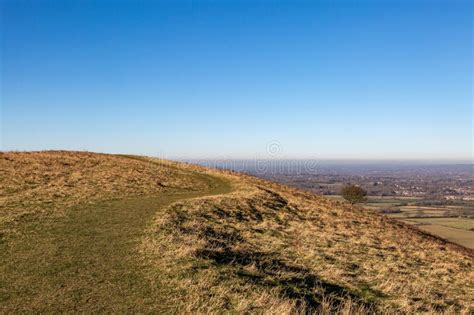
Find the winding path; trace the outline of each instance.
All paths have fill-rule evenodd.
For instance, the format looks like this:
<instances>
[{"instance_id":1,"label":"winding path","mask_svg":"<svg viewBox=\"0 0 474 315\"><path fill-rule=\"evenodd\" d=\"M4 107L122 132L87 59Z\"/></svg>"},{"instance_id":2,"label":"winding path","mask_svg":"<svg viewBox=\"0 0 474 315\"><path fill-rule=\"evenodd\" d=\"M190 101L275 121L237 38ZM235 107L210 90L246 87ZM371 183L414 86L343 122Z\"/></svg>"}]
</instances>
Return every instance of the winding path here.
<instances>
[{"instance_id":1,"label":"winding path","mask_svg":"<svg viewBox=\"0 0 474 315\"><path fill-rule=\"evenodd\" d=\"M26 222L18 227L18 235L13 242L0 243L0 313L35 312L61 313L79 312L83 313L100 312L122 312L144 313L159 309L159 299L156 289L146 280L137 249L138 245L153 217L162 209L179 200L227 193L231 191L231 185L223 179L211 175L190 171L197 181L205 181L210 188L202 191L182 191L161 194L145 198L109 201L77 207L70 210L65 218L48 218Z\"/></svg>"}]
</instances>

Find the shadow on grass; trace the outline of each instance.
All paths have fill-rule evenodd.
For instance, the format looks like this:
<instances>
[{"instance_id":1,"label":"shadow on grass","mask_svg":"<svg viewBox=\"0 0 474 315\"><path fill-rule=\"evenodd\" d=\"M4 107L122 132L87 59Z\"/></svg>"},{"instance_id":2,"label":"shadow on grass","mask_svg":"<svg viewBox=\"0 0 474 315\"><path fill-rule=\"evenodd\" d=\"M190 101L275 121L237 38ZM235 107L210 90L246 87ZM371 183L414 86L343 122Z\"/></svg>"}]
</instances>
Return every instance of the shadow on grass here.
<instances>
[{"instance_id":1,"label":"shadow on grass","mask_svg":"<svg viewBox=\"0 0 474 315\"><path fill-rule=\"evenodd\" d=\"M245 242L241 236L236 233L220 232L207 228L202 235L207 241L209 245L196 252L196 257L212 261L215 265L235 267L234 276L259 286L278 289L282 298L294 300L298 309L303 309L310 313L314 313L321 309L322 301L329 298L331 302L330 308L337 311L349 299L367 310L376 310L375 298L369 298L363 294L357 294L341 286L322 280L306 268L290 264L278 258L277 253L271 253L249 250L238 250L232 249L231 245ZM382 299L382 294L372 290L371 295Z\"/></svg>"}]
</instances>

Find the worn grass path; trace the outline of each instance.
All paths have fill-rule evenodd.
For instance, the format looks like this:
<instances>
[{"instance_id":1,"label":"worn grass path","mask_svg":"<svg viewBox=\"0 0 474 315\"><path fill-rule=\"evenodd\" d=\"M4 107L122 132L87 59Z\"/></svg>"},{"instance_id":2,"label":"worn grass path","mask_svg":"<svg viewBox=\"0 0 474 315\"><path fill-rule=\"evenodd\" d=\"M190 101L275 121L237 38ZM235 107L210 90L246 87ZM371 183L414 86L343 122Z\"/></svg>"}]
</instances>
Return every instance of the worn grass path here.
<instances>
[{"instance_id":1,"label":"worn grass path","mask_svg":"<svg viewBox=\"0 0 474 315\"><path fill-rule=\"evenodd\" d=\"M63 218L45 218L23 222L19 227L20 233L11 240L0 243L0 313L24 312L57 313L69 312L146 313L159 311L162 298L158 295L159 288L152 287L146 279L138 252L138 245L152 219L157 212L174 202L179 200L204 196L223 194L231 191L231 185L224 180L210 175L190 171L197 180L207 182L209 189L201 191L177 191L144 198L108 201L75 207L67 211L68 215Z\"/></svg>"}]
</instances>

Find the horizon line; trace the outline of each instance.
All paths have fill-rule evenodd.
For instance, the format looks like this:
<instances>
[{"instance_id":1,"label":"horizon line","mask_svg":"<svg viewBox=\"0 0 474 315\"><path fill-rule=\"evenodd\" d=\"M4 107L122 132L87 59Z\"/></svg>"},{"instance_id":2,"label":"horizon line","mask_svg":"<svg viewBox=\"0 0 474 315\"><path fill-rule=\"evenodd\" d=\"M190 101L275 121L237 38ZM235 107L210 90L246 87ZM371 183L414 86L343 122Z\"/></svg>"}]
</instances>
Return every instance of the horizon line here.
<instances>
[{"instance_id":1,"label":"horizon line","mask_svg":"<svg viewBox=\"0 0 474 315\"><path fill-rule=\"evenodd\" d=\"M338 157L288 157L290 156L273 157L269 156L263 157L256 156L252 157L229 157L231 156L220 157L216 156L212 157L194 157L174 156L165 154L133 152L111 150L97 151L99 150L77 149L58 149L35 149L31 150L13 149L8 149L6 150L0 149L0 153L17 152L37 152L58 151L81 152L108 154L122 154L139 155L177 161L250 161L299 161L308 160L326 162L405 162L413 162L422 163L424 162L439 163L443 162L451 164L474 164L474 157L450 158L445 157L435 158L406 158L370 157L352 157L348 158Z\"/></svg>"},{"instance_id":2,"label":"horizon line","mask_svg":"<svg viewBox=\"0 0 474 315\"><path fill-rule=\"evenodd\" d=\"M474 159L460 158L430 158L432 159L424 158L316 158L312 157L308 158L304 157L300 158L292 158L288 157L282 158L261 158L257 157L253 158L237 158L227 157L223 158L209 157L168 157L164 158L179 161L249 161L306 161L308 160L324 162L401 162L408 163L413 162L422 163L424 162L439 163L443 162L453 164L474 164Z\"/></svg>"}]
</instances>

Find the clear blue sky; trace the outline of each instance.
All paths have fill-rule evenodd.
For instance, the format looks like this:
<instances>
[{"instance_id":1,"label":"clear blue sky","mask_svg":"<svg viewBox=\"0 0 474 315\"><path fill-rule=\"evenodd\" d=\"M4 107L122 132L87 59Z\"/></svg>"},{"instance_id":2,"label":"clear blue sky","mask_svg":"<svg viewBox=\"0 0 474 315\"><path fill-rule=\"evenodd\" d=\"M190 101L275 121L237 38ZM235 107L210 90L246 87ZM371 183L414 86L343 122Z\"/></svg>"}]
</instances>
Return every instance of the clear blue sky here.
<instances>
[{"instance_id":1,"label":"clear blue sky","mask_svg":"<svg viewBox=\"0 0 474 315\"><path fill-rule=\"evenodd\" d=\"M239 158L268 157L267 144L277 140L281 149L275 157L286 158L436 159L472 159L473 142L472 81L473 46L472 1L314 1L310 2L254 1L18 1L1 0L2 150L71 149L156 155L174 158Z\"/></svg>"}]
</instances>

